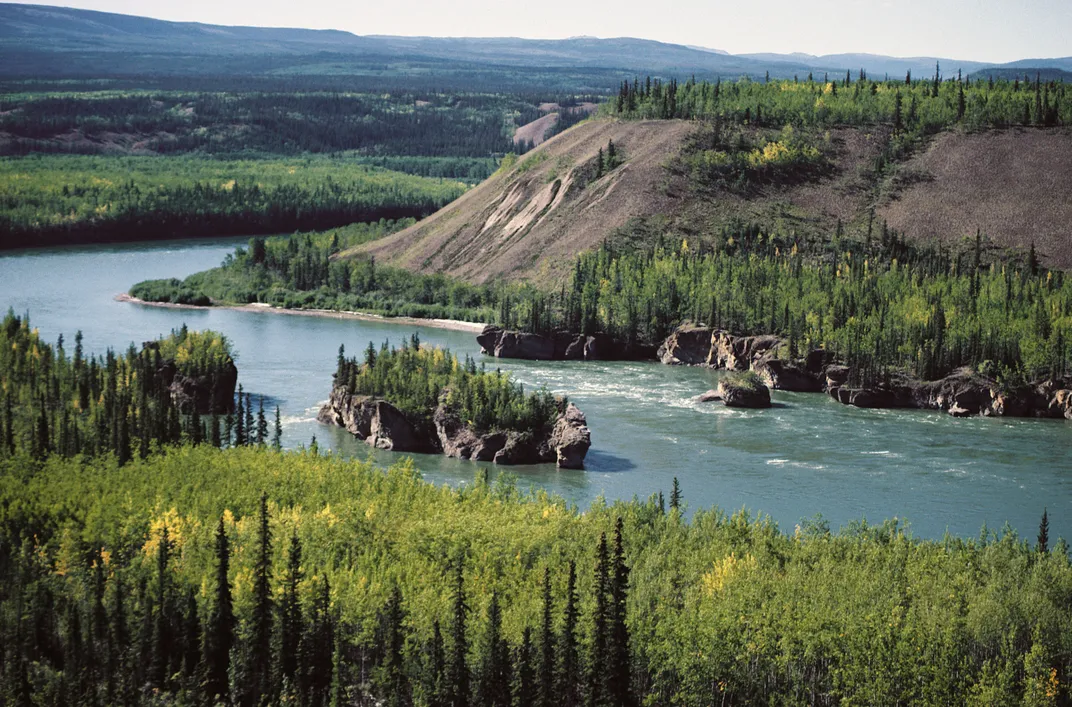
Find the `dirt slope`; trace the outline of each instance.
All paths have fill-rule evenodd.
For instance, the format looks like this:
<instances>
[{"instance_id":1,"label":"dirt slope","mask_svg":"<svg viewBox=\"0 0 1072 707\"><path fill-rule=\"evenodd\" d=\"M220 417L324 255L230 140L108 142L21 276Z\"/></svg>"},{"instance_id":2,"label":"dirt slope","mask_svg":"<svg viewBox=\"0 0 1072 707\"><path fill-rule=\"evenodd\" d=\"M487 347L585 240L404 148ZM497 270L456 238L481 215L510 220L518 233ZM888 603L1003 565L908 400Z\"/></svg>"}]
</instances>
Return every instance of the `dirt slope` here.
<instances>
[{"instance_id":1,"label":"dirt slope","mask_svg":"<svg viewBox=\"0 0 1072 707\"><path fill-rule=\"evenodd\" d=\"M937 234L952 242L980 227L995 244L1027 248L1033 240L1046 263L1072 269L1072 135L1066 130L1005 132L971 136L942 134L883 185L876 184L872 166L885 141L884 128L847 128L828 131L832 171L816 182L760 189L745 195L697 190L687 175L671 167L697 125L683 121L637 121L598 120L586 122L552 138L432 216L391 237L359 247L341 257L374 255L379 261L426 273L442 273L479 283L506 277L551 285L568 275L575 254L594 247L636 218L647 219L657 233L693 240L715 232L725 223L740 220L785 233L832 235L839 219L848 233L866 231L871 206L878 200L877 218L917 239L932 240ZM595 167L598 153L612 139L625 163L598 178Z\"/></svg>"},{"instance_id":2,"label":"dirt slope","mask_svg":"<svg viewBox=\"0 0 1072 707\"><path fill-rule=\"evenodd\" d=\"M1003 248L1028 248L1033 242L1044 264L1072 270L1072 129L1017 129L969 135L945 133L936 137L927 150L913 158L902 168L907 184L877 213L893 227L918 240L940 239L949 244L973 236L978 227L993 245Z\"/></svg>"},{"instance_id":3,"label":"dirt slope","mask_svg":"<svg viewBox=\"0 0 1072 707\"><path fill-rule=\"evenodd\" d=\"M425 272L443 272L478 282L503 276L542 279L568 270L577 251L596 247L610 231L633 217L676 211L674 200L659 189L665 178L664 161L675 152L692 127L684 121L621 122L599 121L584 123L551 139L519 160L513 169L500 172L435 214L401 233L359 248L383 261ZM612 140L626 158L626 163L597 180L593 179L598 150Z\"/></svg>"}]
</instances>

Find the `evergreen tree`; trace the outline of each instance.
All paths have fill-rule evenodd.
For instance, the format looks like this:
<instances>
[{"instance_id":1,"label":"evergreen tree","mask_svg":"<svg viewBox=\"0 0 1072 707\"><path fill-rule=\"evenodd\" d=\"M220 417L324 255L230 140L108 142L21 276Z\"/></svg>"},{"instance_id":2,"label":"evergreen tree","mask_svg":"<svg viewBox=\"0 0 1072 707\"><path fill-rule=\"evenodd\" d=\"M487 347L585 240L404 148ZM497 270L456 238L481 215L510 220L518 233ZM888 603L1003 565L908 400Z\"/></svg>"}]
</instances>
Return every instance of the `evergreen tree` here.
<instances>
[{"instance_id":1,"label":"evergreen tree","mask_svg":"<svg viewBox=\"0 0 1072 707\"><path fill-rule=\"evenodd\" d=\"M206 628L203 641L204 695L210 699L217 698L227 703L230 692L229 685L230 653L234 643L235 621L229 576L230 548L222 515L218 522L215 545L216 563L216 578L215 599Z\"/></svg>"},{"instance_id":2,"label":"evergreen tree","mask_svg":"<svg viewBox=\"0 0 1072 707\"><path fill-rule=\"evenodd\" d=\"M157 572L155 610L152 637L152 651L150 657L150 677L152 685L159 688L165 688L169 677L168 672L173 640L171 623L169 574L168 567L171 545L168 528L164 526L161 531L157 549Z\"/></svg>"},{"instance_id":3,"label":"evergreen tree","mask_svg":"<svg viewBox=\"0 0 1072 707\"><path fill-rule=\"evenodd\" d=\"M673 476L672 489L670 499L670 510L680 510L681 499L682 500L678 478Z\"/></svg>"},{"instance_id":4,"label":"evergreen tree","mask_svg":"<svg viewBox=\"0 0 1072 707\"><path fill-rule=\"evenodd\" d=\"M268 423L265 415L264 406L264 398L260 395L256 424L256 440L257 446L262 447L266 445L268 438Z\"/></svg>"},{"instance_id":5,"label":"evergreen tree","mask_svg":"<svg viewBox=\"0 0 1072 707\"><path fill-rule=\"evenodd\" d=\"M483 662L478 689L477 700L478 707L510 707L511 701L510 659L508 645L502 634L501 621L501 611L497 592L493 591L488 611L488 624L483 651Z\"/></svg>"},{"instance_id":6,"label":"evergreen tree","mask_svg":"<svg viewBox=\"0 0 1072 707\"><path fill-rule=\"evenodd\" d=\"M447 673L449 684L449 707L468 707L470 695L470 675L467 662L468 652L468 644L466 632L466 624L468 609L464 588L464 555L460 554L455 562L455 574L454 601L451 630L453 642L449 665Z\"/></svg>"},{"instance_id":7,"label":"evergreen tree","mask_svg":"<svg viewBox=\"0 0 1072 707\"><path fill-rule=\"evenodd\" d=\"M248 682L246 688L246 704L258 705L265 699L271 700L272 669L273 602L271 588L272 544L268 510L268 496L262 493L259 512L257 553L253 571L253 602L247 649L248 655L246 669Z\"/></svg>"},{"instance_id":8,"label":"evergreen tree","mask_svg":"<svg viewBox=\"0 0 1072 707\"><path fill-rule=\"evenodd\" d=\"M609 630L610 642L608 647L609 667L609 692L613 704L628 707L633 704L630 643L627 621L627 602L629 582L629 569L625 561L622 518L618 517L616 522L612 560L610 602L609 607Z\"/></svg>"},{"instance_id":9,"label":"evergreen tree","mask_svg":"<svg viewBox=\"0 0 1072 707\"><path fill-rule=\"evenodd\" d=\"M248 442L247 437L246 416L244 407L245 403L245 398L241 384L239 383L237 397L237 408L234 417L234 438L233 446L237 447L246 446Z\"/></svg>"},{"instance_id":10,"label":"evergreen tree","mask_svg":"<svg viewBox=\"0 0 1072 707\"><path fill-rule=\"evenodd\" d=\"M246 393L245 406L245 422L246 446L252 446L257 443L257 432L256 419L253 410L251 394Z\"/></svg>"},{"instance_id":11,"label":"evergreen tree","mask_svg":"<svg viewBox=\"0 0 1072 707\"><path fill-rule=\"evenodd\" d=\"M286 574L283 580L283 594L279 606L280 641L278 661L280 677L293 683L297 682L298 659L301 639L305 631L299 594L299 587L303 578L302 563L302 545L296 534L291 537Z\"/></svg>"},{"instance_id":12,"label":"evergreen tree","mask_svg":"<svg viewBox=\"0 0 1072 707\"><path fill-rule=\"evenodd\" d=\"M1044 512L1041 517L1037 539L1037 550L1041 553L1048 553L1048 531L1049 525L1047 509L1044 508Z\"/></svg>"},{"instance_id":13,"label":"evergreen tree","mask_svg":"<svg viewBox=\"0 0 1072 707\"><path fill-rule=\"evenodd\" d=\"M424 691L428 701L429 707L447 707L450 700L450 689L447 683L448 679L444 643L439 621L435 620L433 624L433 632L431 642L428 648L428 668L425 672L427 680Z\"/></svg>"},{"instance_id":14,"label":"evergreen tree","mask_svg":"<svg viewBox=\"0 0 1072 707\"><path fill-rule=\"evenodd\" d=\"M222 447L222 443L220 425L220 419L218 413L213 413L210 422L210 442L212 446L218 449Z\"/></svg>"},{"instance_id":15,"label":"evergreen tree","mask_svg":"<svg viewBox=\"0 0 1072 707\"><path fill-rule=\"evenodd\" d=\"M272 440L272 448L278 451L281 450L282 427L281 420L280 409L278 404L275 409L274 430Z\"/></svg>"},{"instance_id":16,"label":"evergreen tree","mask_svg":"<svg viewBox=\"0 0 1072 707\"><path fill-rule=\"evenodd\" d=\"M609 670L611 666L608 653L609 632L608 621L609 616L608 595L610 587L610 562L608 551L606 533L601 533L597 547L593 590L595 601L592 616L592 624L590 652L588 671L588 685L587 704L591 707L600 707L608 703L609 696L606 683L610 676Z\"/></svg>"},{"instance_id":17,"label":"evergreen tree","mask_svg":"<svg viewBox=\"0 0 1072 707\"><path fill-rule=\"evenodd\" d=\"M531 627L524 627L522 642L518 649L515 664L515 671L516 677L513 703L515 707L533 707L535 702L534 697L536 693L536 679L533 664L531 633Z\"/></svg>"},{"instance_id":18,"label":"evergreen tree","mask_svg":"<svg viewBox=\"0 0 1072 707\"><path fill-rule=\"evenodd\" d=\"M410 685L404 669L403 652L405 643L404 618L401 590L396 586L392 591L387 603L383 609L380 616L383 655L377 671L375 683L381 697L380 703L394 707L400 707L410 703Z\"/></svg>"},{"instance_id":19,"label":"evergreen tree","mask_svg":"<svg viewBox=\"0 0 1072 707\"><path fill-rule=\"evenodd\" d=\"M555 636L552 617L553 603L551 587L550 568L545 566L543 582L543 607L540 638L539 661L539 695L538 704L542 707L556 707L555 688Z\"/></svg>"},{"instance_id":20,"label":"evergreen tree","mask_svg":"<svg viewBox=\"0 0 1072 707\"><path fill-rule=\"evenodd\" d=\"M557 696L562 707L578 707L581 703L578 678L582 671L579 658L577 628L579 619L579 612L576 582L576 567L574 561L569 561L566 601L560 647L558 652L560 665L557 678Z\"/></svg>"},{"instance_id":21,"label":"evergreen tree","mask_svg":"<svg viewBox=\"0 0 1072 707\"><path fill-rule=\"evenodd\" d=\"M201 659L202 629L194 587L189 587L185 598L184 607L182 642L181 668L184 686L188 693L195 694L200 682L198 675Z\"/></svg>"}]
</instances>

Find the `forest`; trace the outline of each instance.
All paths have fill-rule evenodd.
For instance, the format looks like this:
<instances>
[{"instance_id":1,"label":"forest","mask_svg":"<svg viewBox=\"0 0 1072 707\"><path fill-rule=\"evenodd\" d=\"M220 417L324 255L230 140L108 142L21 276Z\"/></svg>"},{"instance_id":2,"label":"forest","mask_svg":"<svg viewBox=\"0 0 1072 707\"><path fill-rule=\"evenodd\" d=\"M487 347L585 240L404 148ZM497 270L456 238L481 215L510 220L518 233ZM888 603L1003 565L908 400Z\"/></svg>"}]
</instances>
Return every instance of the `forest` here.
<instances>
[{"instance_id":1,"label":"forest","mask_svg":"<svg viewBox=\"0 0 1072 707\"><path fill-rule=\"evenodd\" d=\"M190 156L166 157L122 156L37 155L0 160L0 246L8 248L85 242L95 240L128 241L197 236L230 236L329 228L357 222L425 216L461 195L466 187L462 182L412 176L359 164L345 158L320 157L227 160Z\"/></svg>"},{"instance_id":2,"label":"forest","mask_svg":"<svg viewBox=\"0 0 1072 707\"><path fill-rule=\"evenodd\" d=\"M10 457L0 460L0 631L3 637L2 688L5 704L104 703L111 704L506 705L913 704L1067 704L1072 632L1072 570L1064 541L1050 542L1044 519L1036 539L984 528L977 538L921 541L894 520L875 526L860 522L833 533L819 517L784 532L766 518L689 507L678 484L645 500L595 504L582 512L543 492L520 493L509 473L490 479L484 471L458 489L427 484L406 461L386 470L309 450L293 452L187 444L120 465L114 456L86 459Z\"/></svg>"},{"instance_id":3,"label":"forest","mask_svg":"<svg viewBox=\"0 0 1072 707\"><path fill-rule=\"evenodd\" d=\"M485 321L494 316L497 297L492 287L473 285L439 275L424 276L398 268L378 265L374 258L346 260L331 257L343 250L381 237L413 224L412 220L353 225L327 232L298 234L290 237L253 238L246 248L238 248L219 268L192 275L181 282L176 279L147 281L135 284L130 291L131 295L147 301L189 304L242 304L258 302L294 309L329 309L341 311L359 311L381 315Z\"/></svg>"},{"instance_id":4,"label":"forest","mask_svg":"<svg viewBox=\"0 0 1072 707\"><path fill-rule=\"evenodd\" d=\"M238 91L234 92L115 90L84 92L14 93L0 97L0 130L11 135L3 147L6 155L34 152L99 152L107 149L107 138L131 133L139 138L138 150L160 154L183 154L192 152L229 156L255 154L289 155L352 152L372 156L486 157L513 150L504 122L509 115L535 114L541 95L524 96L458 92L386 90L376 93L328 91ZM75 130L86 139L72 143L53 139Z\"/></svg>"},{"instance_id":5,"label":"forest","mask_svg":"<svg viewBox=\"0 0 1072 707\"><path fill-rule=\"evenodd\" d=\"M826 128L835 126L888 124L899 132L916 136L932 134L958 124L970 130L1024 126L1049 127L1072 124L1072 105L1065 82L1041 80L1041 74L997 80L943 75L939 65L932 77L913 77L910 72L899 80L869 78L864 72L833 76L779 79L704 82L651 79L622 83L616 96L602 106L604 113L630 119L690 119L779 128L786 126Z\"/></svg>"},{"instance_id":6,"label":"forest","mask_svg":"<svg viewBox=\"0 0 1072 707\"><path fill-rule=\"evenodd\" d=\"M578 255L569 283L556 292L524 288L501 298L498 322L503 325L543 334L561 330L590 334L603 331L626 343L658 344L682 321L703 322L739 335L779 334L788 340L788 355L793 358L822 347L850 366L865 383L887 378L894 370L906 370L928 381L943 376L960 366L972 366L1010 386L1046 377L1060 378L1068 373L1072 359L1072 285L1062 272L1041 268L1033 251L1007 258L985 247L981 232L972 244L950 250L910 245L884 225L862 242L838 233L828 242L811 242L767 232L757 226L724 229L712 242L658 242L650 248L615 245L612 239L598 251Z\"/></svg>"},{"instance_id":7,"label":"forest","mask_svg":"<svg viewBox=\"0 0 1072 707\"><path fill-rule=\"evenodd\" d=\"M371 341L361 358L346 358L341 346L333 385L345 388L350 394L380 397L391 403L420 428L431 428L433 411L442 402L462 420L468 421L478 433L493 431L515 431L531 433L538 439L553 426L558 413L558 404L549 392L542 389L526 395L523 386L499 370L488 372L467 355L462 362L447 349L422 347L415 333L410 340L403 340L401 348L390 347L385 341L378 350Z\"/></svg>"}]
</instances>

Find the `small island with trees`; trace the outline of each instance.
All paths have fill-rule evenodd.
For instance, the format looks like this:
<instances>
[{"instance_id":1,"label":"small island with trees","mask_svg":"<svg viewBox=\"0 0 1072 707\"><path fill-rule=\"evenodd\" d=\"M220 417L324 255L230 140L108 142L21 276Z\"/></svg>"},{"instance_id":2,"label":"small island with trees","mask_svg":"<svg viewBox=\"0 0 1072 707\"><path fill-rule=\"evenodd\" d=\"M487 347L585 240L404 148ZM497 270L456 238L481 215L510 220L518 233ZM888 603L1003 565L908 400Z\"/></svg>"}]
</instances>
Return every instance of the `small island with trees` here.
<instances>
[{"instance_id":1,"label":"small island with trees","mask_svg":"<svg viewBox=\"0 0 1072 707\"><path fill-rule=\"evenodd\" d=\"M422 347L416 333L398 349L384 343L379 350L370 342L361 361L347 357L341 346L331 396L318 415L319 421L343 427L371 446L388 450L431 453L440 452L451 457L506 464L554 463L561 468L580 469L591 442L584 414L573 404L542 389L526 394L522 385L500 371L488 372L467 355L462 362L447 349Z\"/></svg>"}]
</instances>

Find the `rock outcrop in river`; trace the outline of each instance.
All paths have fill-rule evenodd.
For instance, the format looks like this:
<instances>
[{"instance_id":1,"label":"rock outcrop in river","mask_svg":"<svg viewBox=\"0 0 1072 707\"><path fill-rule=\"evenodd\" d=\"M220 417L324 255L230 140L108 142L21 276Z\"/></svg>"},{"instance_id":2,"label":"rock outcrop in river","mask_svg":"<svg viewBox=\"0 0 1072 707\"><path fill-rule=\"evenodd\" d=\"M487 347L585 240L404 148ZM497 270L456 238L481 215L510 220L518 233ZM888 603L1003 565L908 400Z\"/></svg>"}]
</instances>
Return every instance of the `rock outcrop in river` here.
<instances>
[{"instance_id":1,"label":"rock outcrop in river","mask_svg":"<svg viewBox=\"0 0 1072 707\"><path fill-rule=\"evenodd\" d=\"M937 381L921 381L905 376L896 376L883 383L866 387L850 385L852 371L847 367L835 364L829 351L813 350L804 359L791 361L780 356L786 342L777 336L756 336L738 337L722 330L685 323L676 329L659 348L658 357L661 362L672 365L698 365L733 371L751 370L771 389L801 392L826 392L841 403L866 408L911 408L944 411L954 416L987 415L999 416L1072 418L1072 381L1052 380L1011 389L1002 388L996 381L965 368ZM700 400L726 399L720 390L706 392Z\"/></svg>"},{"instance_id":2,"label":"rock outcrop in river","mask_svg":"<svg viewBox=\"0 0 1072 707\"><path fill-rule=\"evenodd\" d=\"M462 419L446 404L444 395L433 413L430 425L413 420L389 402L380 398L352 394L344 387L336 386L332 391L330 399L319 411L318 421L340 426L368 444L381 449L405 452L440 453L450 457L507 465L543 463L555 463L559 468L581 469L591 441L584 414L573 404L559 400L559 411L553 425L541 435L511 430L482 432Z\"/></svg>"},{"instance_id":3,"label":"rock outcrop in river","mask_svg":"<svg viewBox=\"0 0 1072 707\"><path fill-rule=\"evenodd\" d=\"M584 335L561 331L550 336L507 330L488 324L477 338L483 353L500 358L512 358L534 360L644 360L652 358L654 348L636 344L632 345L618 341L605 334Z\"/></svg>"},{"instance_id":4,"label":"rock outcrop in river","mask_svg":"<svg viewBox=\"0 0 1072 707\"><path fill-rule=\"evenodd\" d=\"M228 359L224 365L211 372L196 374L183 374L174 360L163 359L157 364L156 373L158 382L170 392L172 400L182 414L192 414L196 411L199 415L222 414L234 413L235 408L235 391L239 372L233 361ZM159 351L159 341L143 342L143 351Z\"/></svg>"}]
</instances>

